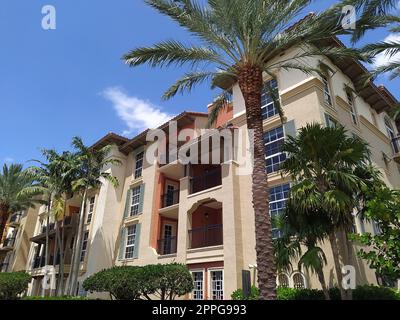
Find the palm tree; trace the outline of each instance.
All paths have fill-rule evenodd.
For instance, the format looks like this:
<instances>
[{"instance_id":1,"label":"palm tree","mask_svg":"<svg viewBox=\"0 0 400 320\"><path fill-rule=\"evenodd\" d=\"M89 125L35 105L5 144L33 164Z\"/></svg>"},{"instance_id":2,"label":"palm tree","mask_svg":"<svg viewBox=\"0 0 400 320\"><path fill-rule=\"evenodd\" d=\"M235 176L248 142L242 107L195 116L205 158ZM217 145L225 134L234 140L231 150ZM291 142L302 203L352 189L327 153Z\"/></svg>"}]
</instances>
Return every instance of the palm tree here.
<instances>
[{"instance_id":1,"label":"palm tree","mask_svg":"<svg viewBox=\"0 0 400 320\"><path fill-rule=\"evenodd\" d=\"M74 295L77 290L77 284L80 262L80 255L82 246L82 242L84 230L85 206L87 199L87 194L90 189L98 189L102 184L104 180L109 181L114 187L118 187L118 179L110 174L109 172L105 172L106 167L110 165L119 165L120 161L111 157L110 156L111 146L106 146L100 149L96 149L85 146L81 138L75 136L72 141L75 152L77 167L77 174L76 179L72 183L72 190L79 193L82 199L79 217L79 221L76 232L76 238L74 244L72 256L71 269L69 276L69 280L68 295Z\"/></svg>"},{"instance_id":2,"label":"palm tree","mask_svg":"<svg viewBox=\"0 0 400 320\"><path fill-rule=\"evenodd\" d=\"M340 234L344 235L348 244L347 234L353 231L354 219L353 213L359 206L359 190L366 188L367 182L364 176L360 174L367 166L369 154L368 146L357 137L349 137L343 127L333 128L323 127L319 124L309 124L305 127L301 128L296 138L290 137L284 144L283 150L287 152L288 158L282 167L284 172L290 175L295 182L291 190L291 199L301 211L315 212L323 216L329 222L325 222L333 255L338 284L341 291L342 299L347 299L349 294L341 287L342 277L339 256L345 257L344 252L340 252L338 243ZM351 260L350 254L346 259Z\"/></svg>"},{"instance_id":3,"label":"palm tree","mask_svg":"<svg viewBox=\"0 0 400 320\"><path fill-rule=\"evenodd\" d=\"M32 190L31 188L34 184L34 180L32 176L28 171L24 170L22 165L18 164L12 164L10 165L4 164L2 171L0 174L0 244L2 241L6 223L9 217L12 213L30 208L35 206L35 203L38 203L37 196L41 194L36 190Z\"/></svg>"},{"instance_id":4,"label":"palm tree","mask_svg":"<svg viewBox=\"0 0 400 320\"><path fill-rule=\"evenodd\" d=\"M74 160L73 155L69 152L64 152L60 155L54 150L48 150L46 149L41 151L47 162L32 160L38 162L40 166L34 166L29 168L29 170L40 184L34 187L39 190L44 196L46 207L46 225L45 264L49 266L49 234L50 216L52 215L55 222L56 232L56 242L54 247L53 262L54 267L56 263L57 249L60 253L60 268L59 276L60 278L58 282L61 288L62 293L64 274L64 261L63 256L64 252L63 248L64 244L64 229L63 227L61 240L59 233L59 221L61 216L64 220L65 210L65 205L63 201L64 195L71 193L72 188L71 183L75 176L76 169L74 166Z\"/></svg>"},{"instance_id":5,"label":"palm tree","mask_svg":"<svg viewBox=\"0 0 400 320\"><path fill-rule=\"evenodd\" d=\"M310 14L299 23L291 24L311 1L301 0L286 1L282 0L210 0L202 2L194 0L146 0L144 1L162 14L172 19L197 39L196 44L187 45L175 40L165 41L150 47L137 48L124 55L123 59L131 68L148 63L151 67L189 64L191 70L167 90L163 97L167 99L185 91L189 91L202 82L211 82L212 88L221 87L228 90L237 82L245 100L247 128L254 131L254 146L252 183L253 205L255 216L256 248L258 272L258 281L262 299L276 299L275 271L272 242L271 224L269 216L268 193L268 183L266 174L261 109L261 95L263 88L263 74L273 75L280 68L301 70L305 72L320 72L302 64L302 58L324 54L338 60L344 56L359 57L353 50L340 48L322 47L316 48L315 44L329 39L333 36L350 32L341 28L338 23L341 13L341 6L337 5L319 14ZM303 51L293 57L277 62L272 59L293 46L301 47ZM226 105L225 92L222 92L214 102L214 108L211 114L216 115Z\"/></svg>"}]
</instances>

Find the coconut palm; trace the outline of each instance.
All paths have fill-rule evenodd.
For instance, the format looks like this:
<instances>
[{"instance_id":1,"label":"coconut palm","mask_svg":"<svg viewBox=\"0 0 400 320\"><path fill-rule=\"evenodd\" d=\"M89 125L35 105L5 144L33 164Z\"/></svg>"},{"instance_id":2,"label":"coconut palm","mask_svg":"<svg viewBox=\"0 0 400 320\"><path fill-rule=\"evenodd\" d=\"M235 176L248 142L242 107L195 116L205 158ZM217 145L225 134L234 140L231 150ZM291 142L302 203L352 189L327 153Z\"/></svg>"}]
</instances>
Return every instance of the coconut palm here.
<instances>
[{"instance_id":1,"label":"coconut palm","mask_svg":"<svg viewBox=\"0 0 400 320\"><path fill-rule=\"evenodd\" d=\"M275 285L275 270L273 258L272 238L268 204L268 185L265 164L261 110L261 95L263 88L263 74L274 75L278 69L296 69L306 72L320 72L302 64L302 59L314 55L328 54L332 59L339 59L344 56L359 57L354 51L349 49L320 46L316 48L315 43L324 43L333 36L351 32L342 29L338 23L341 13L341 7L337 5L319 14L310 14L299 23L292 24L311 1L303 0L210 0L206 1L186 0L145 0L145 2L162 14L168 16L197 39L193 44L188 45L175 40L164 41L153 46L134 49L123 56L126 63L132 67L147 64L153 67L162 67L174 65L188 65L190 70L164 93L164 98L168 99L179 93L189 91L199 84L210 81L212 88L219 87L228 90L237 82L245 101L247 123L247 127L254 131L254 146L252 183L253 205L255 216L256 246L258 273L258 282L262 299L276 299ZM302 51L292 57L279 61L273 60L285 50L297 45ZM226 92L222 92L216 99L211 114L215 116L226 104ZM210 116L211 123L216 117Z\"/></svg>"},{"instance_id":2,"label":"coconut palm","mask_svg":"<svg viewBox=\"0 0 400 320\"><path fill-rule=\"evenodd\" d=\"M357 137L349 137L343 127L334 128L324 127L319 124L309 124L305 127L301 128L296 138L290 137L284 144L283 150L287 152L288 158L282 167L284 172L290 175L295 182L291 190L291 199L301 211L316 212L328 219L329 229L328 236L332 249L337 279L343 299L348 298L348 293L341 287L342 277L339 256L346 258L344 252L340 252L338 243L340 235L344 236L348 242L347 235L353 231L354 219L353 213L360 204L359 199L356 195L367 186L367 182L360 168L366 168L369 156L368 146ZM346 259L351 260L350 251Z\"/></svg>"},{"instance_id":3,"label":"coconut palm","mask_svg":"<svg viewBox=\"0 0 400 320\"><path fill-rule=\"evenodd\" d=\"M38 204L37 196L41 194L36 190L32 190L31 187L35 184L32 176L28 171L24 170L22 165L18 164L13 164L9 165L5 164L4 165L0 174L0 244L2 241L6 223L9 217L12 213L34 207L37 202Z\"/></svg>"},{"instance_id":4,"label":"coconut palm","mask_svg":"<svg viewBox=\"0 0 400 320\"><path fill-rule=\"evenodd\" d=\"M76 293L80 261L80 256L82 245L83 234L84 232L85 204L87 200L87 194L90 189L98 189L102 184L104 180L109 181L114 187L118 187L118 179L104 170L110 165L119 165L120 161L111 157L110 156L111 146L106 146L100 149L96 149L85 146L81 138L77 137L73 137L72 143L75 153L77 167L76 178L72 183L72 190L80 195L82 199L79 217L79 222L77 227L75 240L73 249L71 265L71 271L69 275L68 290L68 294L73 295Z\"/></svg>"}]
</instances>

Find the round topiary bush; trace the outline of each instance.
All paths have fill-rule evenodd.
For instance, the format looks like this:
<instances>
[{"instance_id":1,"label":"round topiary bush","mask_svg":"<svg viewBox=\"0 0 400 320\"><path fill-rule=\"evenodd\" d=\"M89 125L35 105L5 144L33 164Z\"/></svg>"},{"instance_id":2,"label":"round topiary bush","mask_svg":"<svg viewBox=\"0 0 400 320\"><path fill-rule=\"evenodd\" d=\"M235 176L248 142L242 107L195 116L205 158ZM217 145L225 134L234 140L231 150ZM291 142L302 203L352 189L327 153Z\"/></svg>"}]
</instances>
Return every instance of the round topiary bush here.
<instances>
[{"instance_id":1,"label":"round topiary bush","mask_svg":"<svg viewBox=\"0 0 400 320\"><path fill-rule=\"evenodd\" d=\"M12 272L8 273L0 273L0 300L15 300L19 298L19 295L26 291L31 280L31 276L25 272Z\"/></svg>"}]
</instances>

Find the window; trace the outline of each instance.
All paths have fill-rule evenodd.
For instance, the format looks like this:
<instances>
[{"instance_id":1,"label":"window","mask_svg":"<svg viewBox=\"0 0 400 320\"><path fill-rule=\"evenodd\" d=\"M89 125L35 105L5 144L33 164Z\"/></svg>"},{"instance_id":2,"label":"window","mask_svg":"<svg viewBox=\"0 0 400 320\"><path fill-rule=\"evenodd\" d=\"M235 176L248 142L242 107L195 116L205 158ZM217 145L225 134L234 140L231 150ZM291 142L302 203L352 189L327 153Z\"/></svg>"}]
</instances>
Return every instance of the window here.
<instances>
[{"instance_id":1,"label":"window","mask_svg":"<svg viewBox=\"0 0 400 320\"><path fill-rule=\"evenodd\" d=\"M285 273L280 273L278 276L278 284L277 282L278 287L288 288L289 286L289 279L288 275L284 274Z\"/></svg>"},{"instance_id":2,"label":"window","mask_svg":"<svg viewBox=\"0 0 400 320\"><path fill-rule=\"evenodd\" d=\"M89 199L89 203L87 215L87 223L90 223L91 222L94 210L95 198L96 197L92 197Z\"/></svg>"},{"instance_id":3,"label":"window","mask_svg":"<svg viewBox=\"0 0 400 320\"><path fill-rule=\"evenodd\" d=\"M139 211L140 203L141 187L139 186L135 187L131 190L131 199L129 214L131 217L134 216L138 215L140 213Z\"/></svg>"},{"instance_id":4,"label":"window","mask_svg":"<svg viewBox=\"0 0 400 320\"><path fill-rule=\"evenodd\" d=\"M277 216L283 213L286 205L286 202L289 196L290 186L288 183L283 185L275 186L270 189L269 200L270 214L272 220ZM272 232L273 240L282 236L282 231L272 225Z\"/></svg>"},{"instance_id":5,"label":"window","mask_svg":"<svg viewBox=\"0 0 400 320\"><path fill-rule=\"evenodd\" d=\"M264 133L264 139L266 159L266 170L268 174L279 171L281 165L286 159L286 154L281 151L284 141L284 134L283 127L281 126L279 127Z\"/></svg>"},{"instance_id":6,"label":"window","mask_svg":"<svg viewBox=\"0 0 400 320\"><path fill-rule=\"evenodd\" d=\"M275 103L274 99L275 91L277 96L275 100L279 99L279 94L277 93L278 85L276 79L271 79L265 83L262 91L261 102L261 108L262 118L265 119L269 118L277 114L278 114L278 109L276 105L276 103L280 103L277 101Z\"/></svg>"},{"instance_id":7,"label":"window","mask_svg":"<svg viewBox=\"0 0 400 320\"><path fill-rule=\"evenodd\" d=\"M292 276L293 286L293 288L299 289L303 289L306 288L305 278L303 274L299 272L295 272Z\"/></svg>"},{"instance_id":8,"label":"window","mask_svg":"<svg viewBox=\"0 0 400 320\"><path fill-rule=\"evenodd\" d=\"M391 143L392 149L395 154L400 152L400 148L398 142L398 136L397 138L394 130L388 118L385 118L385 125L389 139L391 140Z\"/></svg>"},{"instance_id":9,"label":"window","mask_svg":"<svg viewBox=\"0 0 400 320\"><path fill-rule=\"evenodd\" d=\"M325 114L326 126L330 128L337 128L338 126L338 124L336 120L331 116L327 114Z\"/></svg>"},{"instance_id":10,"label":"window","mask_svg":"<svg viewBox=\"0 0 400 320\"><path fill-rule=\"evenodd\" d=\"M356 125L358 124L357 115L355 109L354 103L354 99L352 93L348 90L346 90L346 93L348 102L350 109L351 118L353 123Z\"/></svg>"},{"instance_id":11,"label":"window","mask_svg":"<svg viewBox=\"0 0 400 320\"><path fill-rule=\"evenodd\" d=\"M135 223L134 225L128 226L126 230L127 230L126 238L125 251L125 259L131 259L134 257L134 253L136 240L136 229L137 225Z\"/></svg>"},{"instance_id":12,"label":"window","mask_svg":"<svg viewBox=\"0 0 400 320\"><path fill-rule=\"evenodd\" d=\"M167 207L173 205L174 203L174 191L175 189L173 185L167 185L166 196L166 205Z\"/></svg>"},{"instance_id":13,"label":"window","mask_svg":"<svg viewBox=\"0 0 400 320\"><path fill-rule=\"evenodd\" d=\"M136 156L135 171L134 175L135 179L136 179L142 176L143 162L144 153L143 151L139 153Z\"/></svg>"},{"instance_id":14,"label":"window","mask_svg":"<svg viewBox=\"0 0 400 320\"><path fill-rule=\"evenodd\" d=\"M193 279L194 283L194 288L192 294L193 300L203 300L204 298L204 272L202 271L193 271L192 274Z\"/></svg>"},{"instance_id":15,"label":"window","mask_svg":"<svg viewBox=\"0 0 400 320\"><path fill-rule=\"evenodd\" d=\"M213 270L211 271L210 272L210 296L212 300L223 300L224 298L223 285L223 271L221 270Z\"/></svg>"},{"instance_id":16,"label":"window","mask_svg":"<svg viewBox=\"0 0 400 320\"><path fill-rule=\"evenodd\" d=\"M324 95L324 101L330 106L332 106L332 101L329 84L328 79L326 76L322 76L323 87Z\"/></svg>"},{"instance_id":17,"label":"window","mask_svg":"<svg viewBox=\"0 0 400 320\"><path fill-rule=\"evenodd\" d=\"M83 240L82 243L82 247L81 251L80 262L83 262L85 260L85 256L86 254L88 241L89 231L86 231L84 234Z\"/></svg>"}]
</instances>

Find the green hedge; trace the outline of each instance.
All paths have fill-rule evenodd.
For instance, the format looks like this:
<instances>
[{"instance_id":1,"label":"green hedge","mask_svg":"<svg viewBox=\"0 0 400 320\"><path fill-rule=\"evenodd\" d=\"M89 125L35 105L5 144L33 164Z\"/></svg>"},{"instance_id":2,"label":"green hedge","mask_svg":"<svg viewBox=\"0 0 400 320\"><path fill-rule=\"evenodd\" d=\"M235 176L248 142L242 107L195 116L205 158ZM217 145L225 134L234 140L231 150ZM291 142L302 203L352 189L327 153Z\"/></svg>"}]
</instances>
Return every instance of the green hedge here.
<instances>
[{"instance_id":1,"label":"green hedge","mask_svg":"<svg viewBox=\"0 0 400 320\"><path fill-rule=\"evenodd\" d=\"M169 299L174 299L177 297L185 295L193 290L193 279L186 265L174 263L168 264L147 265L142 267L136 266L120 266L100 271L86 279L83 283L83 287L86 291L95 292L107 292L113 297L118 300L152 299L155 294L160 300Z\"/></svg>"},{"instance_id":2,"label":"green hedge","mask_svg":"<svg viewBox=\"0 0 400 320\"><path fill-rule=\"evenodd\" d=\"M372 285L365 285L363 286L359 286L353 290L353 300L400 300L400 293L390 288L374 286ZM322 290L312 289L277 288L277 300L325 300ZM258 288L252 287L252 293L248 299L244 299L243 290L241 289L236 290L231 296L233 300L254 300L258 299ZM331 288L329 291L332 300L340 300L340 293L338 288Z\"/></svg>"},{"instance_id":3,"label":"green hedge","mask_svg":"<svg viewBox=\"0 0 400 320\"><path fill-rule=\"evenodd\" d=\"M0 300L15 300L19 298L18 296L27 290L29 284L31 280L31 276L25 272L11 272L9 273L0 273Z\"/></svg>"}]
</instances>

